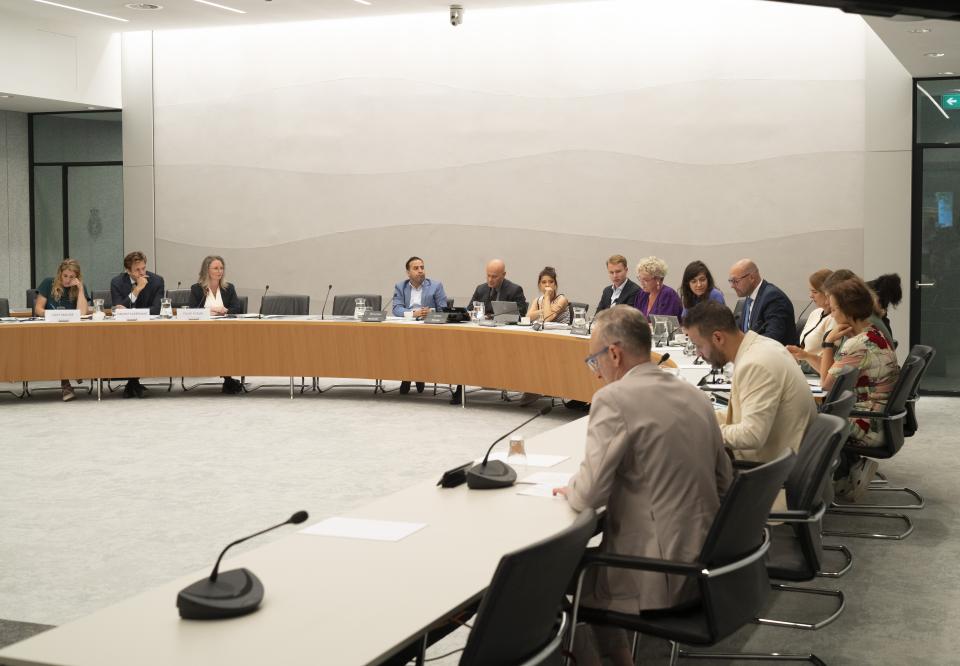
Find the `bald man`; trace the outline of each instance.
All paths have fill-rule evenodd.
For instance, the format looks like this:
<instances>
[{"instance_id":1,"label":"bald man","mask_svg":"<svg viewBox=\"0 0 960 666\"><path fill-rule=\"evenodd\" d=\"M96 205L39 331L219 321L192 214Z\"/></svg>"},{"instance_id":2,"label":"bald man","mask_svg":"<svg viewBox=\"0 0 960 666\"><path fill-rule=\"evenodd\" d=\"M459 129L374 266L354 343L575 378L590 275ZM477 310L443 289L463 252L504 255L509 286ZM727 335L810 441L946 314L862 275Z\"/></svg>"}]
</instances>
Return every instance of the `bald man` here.
<instances>
[{"instance_id":1,"label":"bald man","mask_svg":"<svg viewBox=\"0 0 960 666\"><path fill-rule=\"evenodd\" d=\"M734 313L738 327L744 333L752 330L761 335L776 340L784 345L797 345L797 332L793 304L783 291L771 283L762 279L757 265L751 259L741 259L731 267L728 281L740 299L736 305Z\"/></svg>"},{"instance_id":2,"label":"bald man","mask_svg":"<svg viewBox=\"0 0 960 666\"><path fill-rule=\"evenodd\" d=\"M469 309L474 301L482 301L485 305L487 316L491 317L493 313L491 301L513 301L517 303L519 312L522 317L527 311L527 304L522 287L506 279L506 268L504 262L499 259L493 259L486 264L486 282L477 286L467 306Z\"/></svg>"}]
</instances>

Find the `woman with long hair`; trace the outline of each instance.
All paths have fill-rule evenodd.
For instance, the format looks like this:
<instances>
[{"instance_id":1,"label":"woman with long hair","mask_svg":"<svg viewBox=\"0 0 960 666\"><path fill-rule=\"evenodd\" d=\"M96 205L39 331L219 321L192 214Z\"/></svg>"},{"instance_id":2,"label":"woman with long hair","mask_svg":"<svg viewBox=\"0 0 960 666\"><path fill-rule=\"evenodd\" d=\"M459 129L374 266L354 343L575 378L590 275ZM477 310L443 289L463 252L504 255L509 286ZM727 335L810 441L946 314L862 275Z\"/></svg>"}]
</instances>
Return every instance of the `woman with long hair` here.
<instances>
[{"instance_id":1,"label":"woman with long hair","mask_svg":"<svg viewBox=\"0 0 960 666\"><path fill-rule=\"evenodd\" d=\"M207 308L214 315L240 314L242 309L235 287L225 279L225 261L221 256L211 255L204 258L198 276L198 282L191 286L190 308ZM229 376L225 376L222 389L223 394L240 394L244 389L240 382Z\"/></svg>"},{"instance_id":2,"label":"woman with long hair","mask_svg":"<svg viewBox=\"0 0 960 666\"><path fill-rule=\"evenodd\" d=\"M680 316L681 322L687 311L699 303L708 300L713 300L725 305L725 300L721 291L716 287L711 272L704 262L696 260L688 264L684 271L680 288L680 292L683 308Z\"/></svg>"},{"instance_id":3,"label":"woman with long hair","mask_svg":"<svg viewBox=\"0 0 960 666\"><path fill-rule=\"evenodd\" d=\"M37 294L34 306L34 314L39 317L44 315L46 309L58 309L79 310L81 315L89 314L90 308L89 304L91 299L90 294L82 280L82 270L76 259L66 258L59 265L55 277L44 279L37 288ZM72 401L76 396L69 380L63 378L61 382L62 398L64 402Z\"/></svg>"}]
</instances>

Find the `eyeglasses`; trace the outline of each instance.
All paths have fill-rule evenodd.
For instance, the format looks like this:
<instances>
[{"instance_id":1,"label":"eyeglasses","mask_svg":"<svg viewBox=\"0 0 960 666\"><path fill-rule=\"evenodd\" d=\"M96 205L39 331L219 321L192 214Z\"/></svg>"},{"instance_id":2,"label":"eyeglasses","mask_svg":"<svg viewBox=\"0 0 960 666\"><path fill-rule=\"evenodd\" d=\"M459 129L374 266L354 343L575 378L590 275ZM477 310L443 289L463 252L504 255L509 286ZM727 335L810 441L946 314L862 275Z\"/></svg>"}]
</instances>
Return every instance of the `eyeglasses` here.
<instances>
[{"instance_id":1,"label":"eyeglasses","mask_svg":"<svg viewBox=\"0 0 960 666\"><path fill-rule=\"evenodd\" d=\"M728 280L729 284L734 286L747 277L753 274L753 270L749 272L744 274L738 277L734 278L729 278Z\"/></svg>"},{"instance_id":2,"label":"eyeglasses","mask_svg":"<svg viewBox=\"0 0 960 666\"><path fill-rule=\"evenodd\" d=\"M609 344L599 351L585 358L584 361L588 368L595 373L599 372L599 358L608 351L612 346L622 344L618 341Z\"/></svg>"}]
</instances>

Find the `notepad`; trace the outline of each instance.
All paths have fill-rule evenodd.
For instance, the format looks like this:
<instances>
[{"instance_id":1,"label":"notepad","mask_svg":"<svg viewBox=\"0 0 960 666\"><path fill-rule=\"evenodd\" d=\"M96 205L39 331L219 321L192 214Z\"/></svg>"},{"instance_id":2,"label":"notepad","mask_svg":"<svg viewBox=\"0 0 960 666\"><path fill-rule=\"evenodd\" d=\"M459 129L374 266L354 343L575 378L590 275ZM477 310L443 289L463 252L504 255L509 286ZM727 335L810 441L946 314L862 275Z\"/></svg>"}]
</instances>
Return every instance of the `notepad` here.
<instances>
[{"instance_id":1,"label":"notepad","mask_svg":"<svg viewBox=\"0 0 960 666\"><path fill-rule=\"evenodd\" d=\"M536 472L525 477L516 482L520 484L548 485L552 487L562 487L567 485L572 477L574 473L562 472Z\"/></svg>"},{"instance_id":2,"label":"notepad","mask_svg":"<svg viewBox=\"0 0 960 666\"><path fill-rule=\"evenodd\" d=\"M401 540L425 527L427 523L419 523L336 517L332 517L301 530L302 533L311 535L395 542Z\"/></svg>"},{"instance_id":3,"label":"notepad","mask_svg":"<svg viewBox=\"0 0 960 666\"><path fill-rule=\"evenodd\" d=\"M553 495L553 485L527 485L517 492L518 495L523 495L558 500L564 499L562 495Z\"/></svg>"}]
</instances>

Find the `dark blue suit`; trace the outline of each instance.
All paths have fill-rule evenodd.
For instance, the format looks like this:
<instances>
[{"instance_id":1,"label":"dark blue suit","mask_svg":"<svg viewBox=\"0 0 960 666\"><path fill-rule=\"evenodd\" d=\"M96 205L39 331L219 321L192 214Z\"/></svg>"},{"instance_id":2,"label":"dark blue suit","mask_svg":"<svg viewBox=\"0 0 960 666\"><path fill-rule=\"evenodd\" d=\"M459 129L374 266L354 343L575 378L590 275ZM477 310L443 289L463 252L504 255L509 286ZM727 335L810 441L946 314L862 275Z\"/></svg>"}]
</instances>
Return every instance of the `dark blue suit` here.
<instances>
[{"instance_id":1,"label":"dark blue suit","mask_svg":"<svg viewBox=\"0 0 960 666\"><path fill-rule=\"evenodd\" d=\"M767 337L774 339L785 345L796 345L798 341L793 304L783 291L771 283L763 280L755 301L751 304L749 329ZM737 302L734 314L737 320L738 328L742 329L741 322L745 299L741 299Z\"/></svg>"},{"instance_id":2,"label":"dark blue suit","mask_svg":"<svg viewBox=\"0 0 960 666\"><path fill-rule=\"evenodd\" d=\"M129 274L125 272L111 279L111 298L114 306L120 305L130 308L149 308L152 315L158 315L160 311L161 301L165 293L164 281L162 277L147 270L146 274L148 279L147 286L140 292L135 303L130 302L129 297L133 289Z\"/></svg>"}]
</instances>

